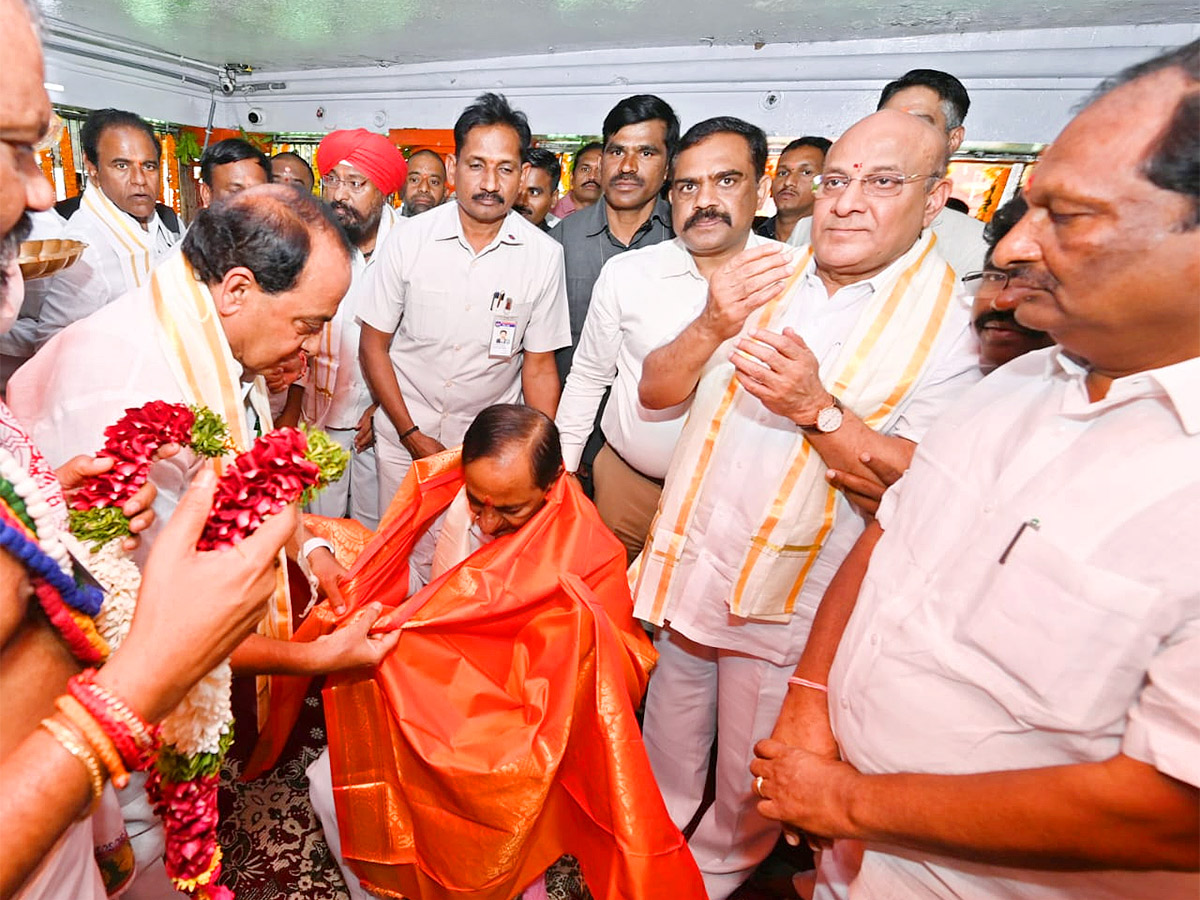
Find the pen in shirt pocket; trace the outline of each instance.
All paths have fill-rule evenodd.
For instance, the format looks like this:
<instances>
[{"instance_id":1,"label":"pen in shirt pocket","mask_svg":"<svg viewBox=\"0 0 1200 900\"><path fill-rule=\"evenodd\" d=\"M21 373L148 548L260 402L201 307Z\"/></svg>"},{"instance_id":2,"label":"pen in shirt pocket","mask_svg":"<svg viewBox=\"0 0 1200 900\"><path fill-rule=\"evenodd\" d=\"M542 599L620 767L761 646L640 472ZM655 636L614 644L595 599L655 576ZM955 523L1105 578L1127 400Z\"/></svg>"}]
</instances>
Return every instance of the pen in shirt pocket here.
<instances>
[{"instance_id":1,"label":"pen in shirt pocket","mask_svg":"<svg viewBox=\"0 0 1200 900\"><path fill-rule=\"evenodd\" d=\"M1019 539L1027 528L1031 528L1036 531L1040 529L1040 520L1035 517L1021 523L1016 532L1002 553L999 559L999 564L1004 565Z\"/></svg>"}]
</instances>

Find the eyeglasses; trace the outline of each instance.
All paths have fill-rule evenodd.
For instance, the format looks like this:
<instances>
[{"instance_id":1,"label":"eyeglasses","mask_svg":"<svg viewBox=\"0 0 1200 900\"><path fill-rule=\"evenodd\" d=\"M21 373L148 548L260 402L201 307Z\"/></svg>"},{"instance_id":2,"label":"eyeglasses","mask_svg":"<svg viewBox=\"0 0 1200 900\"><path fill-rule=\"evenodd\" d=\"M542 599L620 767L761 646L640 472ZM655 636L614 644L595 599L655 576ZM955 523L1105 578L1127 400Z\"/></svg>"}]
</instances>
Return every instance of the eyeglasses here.
<instances>
[{"instance_id":1,"label":"eyeglasses","mask_svg":"<svg viewBox=\"0 0 1200 900\"><path fill-rule=\"evenodd\" d=\"M961 279L967 292L974 297L980 294L998 293L1007 287L1010 277L1008 273L998 270L991 269L967 274Z\"/></svg>"},{"instance_id":2,"label":"eyeglasses","mask_svg":"<svg viewBox=\"0 0 1200 900\"><path fill-rule=\"evenodd\" d=\"M355 178L343 179L331 172L321 177L322 185L330 190L334 190L339 187L344 187L352 194L360 194L368 187L370 183L368 179L362 178Z\"/></svg>"},{"instance_id":3,"label":"eyeglasses","mask_svg":"<svg viewBox=\"0 0 1200 900\"><path fill-rule=\"evenodd\" d=\"M879 173L860 177L852 177L838 174L818 175L813 180L813 190L819 197L833 197L842 194L849 186L851 182L858 181L862 183L863 193L869 196L880 197L889 197L899 195L907 183L925 179L938 179L943 177L939 174L918 174L904 175L888 173Z\"/></svg>"}]
</instances>

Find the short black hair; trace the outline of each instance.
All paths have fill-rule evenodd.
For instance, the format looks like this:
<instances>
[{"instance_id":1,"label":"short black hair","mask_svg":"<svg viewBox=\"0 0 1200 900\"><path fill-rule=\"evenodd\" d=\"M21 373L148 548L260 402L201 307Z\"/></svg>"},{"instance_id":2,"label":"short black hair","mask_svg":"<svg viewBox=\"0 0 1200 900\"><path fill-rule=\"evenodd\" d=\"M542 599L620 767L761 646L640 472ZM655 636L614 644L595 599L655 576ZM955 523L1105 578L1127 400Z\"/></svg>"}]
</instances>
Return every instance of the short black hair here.
<instances>
[{"instance_id":1,"label":"short black hair","mask_svg":"<svg viewBox=\"0 0 1200 900\"><path fill-rule=\"evenodd\" d=\"M666 124L666 150L668 159L672 157L678 144L680 133L679 120L672 107L658 96L647 94L641 94L623 98L605 117L602 127L603 144L607 145L612 136L626 126L648 121L661 120Z\"/></svg>"},{"instance_id":2,"label":"short black hair","mask_svg":"<svg viewBox=\"0 0 1200 900\"><path fill-rule=\"evenodd\" d=\"M445 171L445 161L439 153L432 149L427 148L423 148L413 151L408 158L408 162L419 156L426 155L430 156L437 160Z\"/></svg>"},{"instance_id":3,"label":"short black hair","mask_svg":"<svg viewBox=\"0 0 1200 900\"><path fill-rule=\"evenodd\" d=\"M1192 204L1192 215L1182 224L1189 230L1200 226L1200 93L1195 86L1200 80L1200 39L1166 52L1151 59L1127 68L1113 77L1102 82L1084 104L1090 105L1117 88L1145 76L1169 69L1180 69L1192 84L1192 88L1181 97L1159 139L1150 151L1142 166L1142 172L1150 182L1163 189L1184 195Z\"/></svg>"},{"instance_id":4,"label":"short black hair","mask_svg":"<svg viewBox=\"0 0 1200 900\"><path fill-rule=\"evenodd\" d=\"M240 266L249 268L264 291L273 294L289 291L296 283L310 255L313 232L326 231L333 234L348 256L352 250L342 228L327 206L310 195L301 193L286 185L269 184L256 186L236 194L223 203L200 211L182 242L182 252L200 280L209 285L219 283L230 269Z\"/></svg>"},{"instance_id":5,"label":"short black hair","mask_svg":"<svg viewBox=\"0 0 1200 900\"><path fill-rule=\"evenodd\" d=\"M1028 209L1028 205L1022 194L1018 193L995 211L992 217L983 230L983 237L987 245L987 250L985 256L985 265L991 266L993 252L998 244L1023 216Z\"/></svg>"},{"instance_id":6,"label":"short black hair","mask_svg":"<svg viewBox=\"0 0 1200 900\"><path fill-rule=\"evenodd\" d=\"M216 167L250 159L256 161L263 171L267 181L271 180L271 169L268 157L255 146L240 138L227 138L208 147L203 153L199 161L202 182L211 188L213 171Z\"/></svg>"},{"instance_id":7,"label":"short black hair","mask_svg":"<svg viewBox=\"0 0 1200 900\"><path fill-rule=\"evenodd\" d=\"M103 134L107 129L117 127L132 127L144 132L154 145L156 154L161 158L161 147L152 126L145 120L133 112L111 108L106 108L90 112L80 129L80 139L86 159L95 166L99 166L98 145Z\"/></svg>"},{"instance_id":8,"label":"short black hair","mask_svg":"<svg viewBox=\"0 0 1200 900\"><path fill-rule=\"evenodd\" d=\"M271 161L283 157L293 158L307 169L313 181L314 185L316 180L315 175L312 170L311 164L295 151L288 150L277 153L270 157Z\"/></svg>"},{"instance_id":9,"label":"short black hair","mask_svg":"<svg viewBox=\"0 0 1200 900\"><path fill-rule=\"evenodd\" d=\"M552 419L531 407L518 404L496 404L482 410L467 429L462 442L462 461L464 465L481 458L499 455L518 444L528 452L535 484L541 489L547 489L561 474L563 464L559 433Z\"/></svg>"},{"instance_id":10,"label":"short black hair","mask_svg":"<svg viewBox=\"0 0 1200 900\"><path fill-rule=\"evenodd\" d=\"M781 156L785 154L804 147L811 147L820 151L823 155L827 154L833 142L827 138L816 136L803 136L788 143L780 152Z\"/></svg>"},{"instance_id":11,"label":"short black hair","mask_svg":"<svg viewBox=\"0 0 1200 900\"><path fill-rule=\"evenodd\" d=\"M557 154L544 148L531 148L525 152L524 161L528 163L533 167L545 171L550 177L550 181L553 189L557 189L562 173L562 166Z\"/></svg>"},{"instance_id":12,"label":"short black hair","mask_svg":"<svg viewBox=\"0 0 1200 900\"><path fill-rule=\"evenodd\" d=\"M961 81L951 74L942 71L929 69L913 69L884 87L877 105L877 110L882 109L895 93L911 87L923 87L933 90L938 96L941 102L943 114L947 122L947 130L951 131L962 126L970 107L969 94Z\"/></svg>"},{"instance_id":13,"label":"short black hair","mask_svg":"<svg viewBox=\"0 0 1200 900\"><path fill-rule=\"evenodd\" d=\"M460 154L470 131L475 128L497 125L505 125L512 128L518 135L522 156L530 146L532 134L527 119L524 113L512 108L504 96L496 93L489 92L481 95L461 113L454 126L455 153Z\"/></svg>"},{"instance_id":14,"label":"short black hair","mask_svg":"<svg viewBox=\"0 0 1200 900\"><path fill-rule=\"evenodd\" d=\"M593 141L582 145L574 152L571 163L571 174L573 175L576 166L580 158L586 153L595 151L603 153L604 146L601 142Z\"/></svg>"},{"instance_id":15,"label":"short black hair","mask_svg":"<svg viewBox=\"0 0 1200 900\"><path fill-rule=\"evenodd\" d=\"M762 178L765 173L768 151L766 135L762 129L742 119L730 116L719 116L699 122L688 129L679 142L678 148L672 158L672 167L682 152L717 134L728 133L738 135L745 139L750 149L754 164L756 178Z\"/></svg>"}]
</instances>

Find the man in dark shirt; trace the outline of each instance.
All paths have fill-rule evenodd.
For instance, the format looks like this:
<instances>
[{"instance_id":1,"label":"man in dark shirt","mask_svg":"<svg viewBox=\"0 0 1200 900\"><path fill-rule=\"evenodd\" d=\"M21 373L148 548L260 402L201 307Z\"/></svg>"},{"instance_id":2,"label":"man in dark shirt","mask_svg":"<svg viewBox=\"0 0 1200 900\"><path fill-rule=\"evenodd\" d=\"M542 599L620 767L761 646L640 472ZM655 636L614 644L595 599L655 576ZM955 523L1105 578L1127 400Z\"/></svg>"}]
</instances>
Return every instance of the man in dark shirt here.
<instances>
[{"instance_id":1,"label":"man in dark shirt","mask_svg":"<svg viewBox=\"0 0 1200 900\"><path fill-rule=\"evenodd\" d=\"M590 303L592 288L605 261L626 250L653 245L673 237L669 205L658 196L666 180L669 160L679 136L679 121L669 104L654 95L635 95L618 102L603 122L603 151L601 167L602 200L563 219L549 233L564 249L572 345L556 352L560 379L565 382Z\"/></svg>"}]
</instances>

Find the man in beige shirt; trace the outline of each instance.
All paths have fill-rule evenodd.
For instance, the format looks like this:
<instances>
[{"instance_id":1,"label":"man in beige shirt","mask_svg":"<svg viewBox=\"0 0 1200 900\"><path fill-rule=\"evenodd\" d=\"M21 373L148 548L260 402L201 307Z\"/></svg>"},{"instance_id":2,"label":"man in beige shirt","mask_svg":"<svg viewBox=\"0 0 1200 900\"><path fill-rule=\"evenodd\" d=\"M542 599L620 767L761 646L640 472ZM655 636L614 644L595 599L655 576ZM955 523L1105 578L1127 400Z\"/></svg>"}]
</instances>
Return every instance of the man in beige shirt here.
<instances>
[{"instance_id":1,"label":"man in beige shirt","mask_svg":"<svg viewBox=\"0 0 1200 900\"><path fill-rule=\"evenodd\" d=\"M448 160L455 173L457 202L434 208L416 218L382 250L360 310L362 368L380 408L375 417L380 508L385 509L413 460L458 444L475 415L488 405L522 401L554 418L560 391L553 351L570 343L562 248L512 209L522 184L523 155L531 140L527 119L499 95L485 94L463 112L455 126L455 154Z\"/></svg>"}]
</instances>

